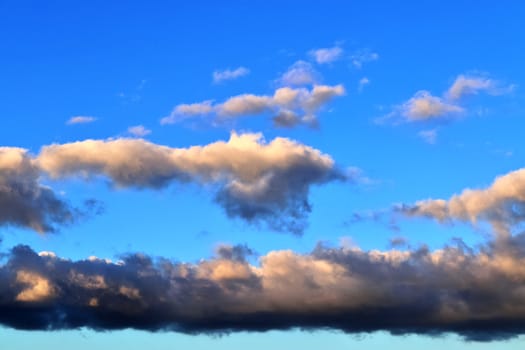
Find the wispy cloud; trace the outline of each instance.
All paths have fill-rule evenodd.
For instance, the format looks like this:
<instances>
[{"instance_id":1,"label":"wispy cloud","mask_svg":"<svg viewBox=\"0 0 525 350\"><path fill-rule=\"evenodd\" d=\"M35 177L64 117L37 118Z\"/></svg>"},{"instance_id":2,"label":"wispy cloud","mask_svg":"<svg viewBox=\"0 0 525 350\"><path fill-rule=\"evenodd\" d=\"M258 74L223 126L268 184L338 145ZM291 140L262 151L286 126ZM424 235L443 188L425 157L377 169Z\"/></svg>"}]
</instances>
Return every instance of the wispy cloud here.
<instances>
[{"instance_id":1,"label":"wispy cloud","mask_svg":"<svg viewBox=\"0 0 525 350\"><path fill-rule=\"evenodd\" d=\"M150 130L146 128L142 125L138 125L136 126L132 126L127 129L128 133L134 136L139 137L143 137L148 135L151 134L151 130Z\"/></svg>"},{"instance_id":2,"label":"wispy cloud","mask_svg":"<svg viewBox=\"0 0 525 350\"><path fill-rule=\"evenodd\" d=\"M230 80L234 80L247 75L251 72L250 71L249 69L241 66L235 69L231 69L219 70L214 71L212 75L214 84L215 83L219 83Z\"/></svg>"},{"instance_id":3,"label":"wispy cloud","mask_svg":"<svg viewBox=\"0 0 525 350\"><path fill-rule=\"evenodd\" d=\"M379 59L379 54L371 51L367 49L363 49L354 53L350 56L350 60L353 66L358 69L361 69L364 64L367 63L375 61Z\"/></svg>"},{"instance_id":4,"label":"wispy cloud","mask_svg":"<svg viewBox=\"0 0 525 350\"><path fill-rule=\"evenodd\" d=\"M358 91L361 92L363 91L364 87L370 84L370 80L366 77L364 77L360 79L358 83Z\"/></svg>"},{"instance_id":5,"label":"wispy cloud","mask_svg":"<svg viewBox=\"0 0 525 350\"><path fill-rule=\"evenodd\" d=\"M460 104L467 95L474 95L483 92L492 95L500 95L512 92L516 86L512 85L505 86L499 81L479 76L473 76L459 75L448 89L444 92L443 97L434 96L429 91L423 90L419 91L407 101L399 105L394 107L393 111L385 116L375 119L379 123L390 123L397 124L405 122L423 122L433 120L449 120L453 117L466 114L468 110Z\"/></svg>"},{"instance_id":6,"label":"wispy cloud","mask_svg":"<svg viewBox=\"0 0 525 350\"><path fill-rule=\"evenodd\" d=\"M80 124L84 124L91 123L97 120L97 118L90 116L74 116L67 120L66 123L68 125Z\"/></svg>"},{"instance_id":7,"label":"wispy cloud","mask_svg":"<svg viewBox=\"0 0 525 350\"><path fill-rule=\"evenodd\" d=\"M320 74L315 70L311 64L305 61L299 60L290 66L286 72L278 79L278 82L285 86L293 86L310 85L315 83L320 80Z\"/></svg>"},{"instance_id":8,"label":"wispy cloud","mask_svg":"<svg viewBox=\"0 0 525 350\"><path fill-rule=\"evenodd\" d=\"M336 46L329 48L323 48L312 50L309 53L314 59L318 64L326 64L334 62L342 58L343 54L343 50L340 46Z\"/></svg>"},{"instance_id":9,"label":"wispy cloud","mask_svg":"<svg viewBox=\"0 0 525 350\"><path fill-rule=\"evenodd\" d=\"M437 134L437 129L431 129L429 130L423 130L418 133L418 136L423 139L426 143L431 144L435 144L437 140L437 138L438 132Z\"/></svg>"}]
</instances>

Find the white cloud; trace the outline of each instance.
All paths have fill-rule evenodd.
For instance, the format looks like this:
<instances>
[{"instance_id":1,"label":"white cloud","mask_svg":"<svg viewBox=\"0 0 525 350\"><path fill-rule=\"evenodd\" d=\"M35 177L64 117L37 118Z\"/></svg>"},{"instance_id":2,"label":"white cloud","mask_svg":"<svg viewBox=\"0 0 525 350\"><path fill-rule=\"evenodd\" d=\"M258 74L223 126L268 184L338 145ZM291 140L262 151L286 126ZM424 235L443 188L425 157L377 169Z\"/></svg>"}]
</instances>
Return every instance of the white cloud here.
<instances>
[{"instance_id":1,"label":"white cloud","mask_svg":"<svg viewBox=\"0 0 525 350\"><path fill-rule=\"evenodd\" d=\"M73 116L75 117L71 117L66 123L66 124L71 125L78 124L82 124L91 123L97 120L97 118L90 116Z\"/></svg>"},{"instance_id":2,"label":"white cloud","mask_svg":"<svg viewBox=\"0 0 525 350\"><path fill-rule=\"evenodd\" d=\"M250 70L242 66L232 70L231 69L219 70L214 71L212 77L213 75L213 82L216 83L220 83L224 81L230 80L234 80L241 77L248 75L250 72Z\"/></svg>"},{"instance_id":3,"label":"white cloud","mask_svg":"<svg viewBox=\"0 0 525 350\"><path fill-rule=\"evenodd\" d=\"M142 125L136 125L138 126L133 126L129 127L127 131L132 135L139 137L143 137L148 135L151 134L151 130L150 130L146 128Z\"/></svg>"},{"instance_id":4,"label":"white cloud","mask_svg":"<svg viewBox=\"0 0 525 350\"><path fill-rule=\"evenodd\" d=\"M343 49L341 47L335 46L331 48L323 48L310 51L310 54L315 60L318 64L324 64L331 63L340 59L343 53Z\"/></svg>"}]
</instances>

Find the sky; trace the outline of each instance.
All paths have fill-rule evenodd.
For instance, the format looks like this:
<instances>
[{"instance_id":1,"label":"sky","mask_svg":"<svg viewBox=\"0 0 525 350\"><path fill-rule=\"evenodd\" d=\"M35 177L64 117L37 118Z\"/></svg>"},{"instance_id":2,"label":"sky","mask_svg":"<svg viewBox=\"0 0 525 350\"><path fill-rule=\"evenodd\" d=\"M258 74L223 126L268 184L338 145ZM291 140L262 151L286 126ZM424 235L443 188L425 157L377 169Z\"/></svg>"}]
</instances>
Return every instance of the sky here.
<instances>
[{"instance_id":1,"label":"sky","mask_svg":"<svg viewBox=\"0 0 525 350\"><path fill-rule=\"evenodd\" d=\"M518 1L401 1L210 1L0 1L0 275L0 339L9 349L56 348L69 344L79 349L126 347L130 349L188 347L199 349L265 349L269 347L398 349L519 349L525 339L525 247L524 90L525 78L524 5Z\"/></svg>"}]
</instances>

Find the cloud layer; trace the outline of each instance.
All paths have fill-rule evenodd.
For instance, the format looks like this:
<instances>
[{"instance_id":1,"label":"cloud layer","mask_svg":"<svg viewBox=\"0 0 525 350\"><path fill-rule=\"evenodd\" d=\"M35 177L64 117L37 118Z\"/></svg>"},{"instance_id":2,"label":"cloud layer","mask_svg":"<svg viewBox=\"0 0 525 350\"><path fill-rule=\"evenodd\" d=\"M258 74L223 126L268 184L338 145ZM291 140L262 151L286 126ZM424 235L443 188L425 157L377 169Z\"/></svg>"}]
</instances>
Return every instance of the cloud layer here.
<instances>
[{"instance_id":1,"label":"cloud layer","mask_svg":"<svg viewBox=\"0 0 525 350\"><path fill-rule=\"evenodd\" d=\"M102 176L109 178L115 186L123 188L142 188L161 189L173 183L185 183L190 182L213 187L216 191L216 202L222 206L228 216L241 219L254 224L263 224L273 230L290 232L299 234L304 230L311 207L308 199L310 187L332 181L350 179L348 175L339 170L331 158L317 150L285 138L277 138L268 143L264 141L261 134L232 134L227 142L220 141L208 145L185 148L173 148L157 145L141 139L89 140L66 144L58 144L43 147L37 161L39 168L54 179L76 176L87 178ZM314 93L312 103L324 98L321 91Z\"/></svg>"},{"instance_id":2,"label":"cloud layer","mask_svg":"<svg viewBox=\"0 0 525 350\"><path fill-rule=\"evenodd\" d=\"M195 334L204 333L208 334L300 328L305 330L332 329L355 333L383 330L396 334L416 333L430 335L453 332L471 340L490 340L506 338L525 333L525 268L525 238L524 234L494 242L489 242L475 250L461 242L433 252L424 247L413 250L365 251L358 248L332 248L320 245L308 254L299 254L288 250L271 252L260 257L257 265L248 263L244 255L253 253L245 246L219 247L216 257L196 263L183 263L137 254L126 255L118 263L92 257L86 260L74 261L60 258L49 252L37 254L27 246L18 246L5 256L0 269L0 323L12 328L50 330L86 327L98 330L133 328L153 331L166 330Z\"/></svg>"}]
</instances>

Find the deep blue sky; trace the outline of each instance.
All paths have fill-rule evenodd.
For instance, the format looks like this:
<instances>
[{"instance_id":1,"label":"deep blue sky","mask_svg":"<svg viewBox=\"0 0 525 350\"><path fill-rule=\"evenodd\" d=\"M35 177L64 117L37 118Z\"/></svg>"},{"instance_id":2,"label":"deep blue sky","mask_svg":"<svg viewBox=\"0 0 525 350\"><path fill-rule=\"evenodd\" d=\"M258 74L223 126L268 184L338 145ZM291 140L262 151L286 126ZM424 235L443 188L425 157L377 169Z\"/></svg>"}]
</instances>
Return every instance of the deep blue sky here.
<instances>
[{"instance_id":1,"label":"deep blue sky","mask_svg":"<svg viewBox=\"0 0 525 350\"><path fill-rule=\"evenodd\" d=\"M85 140L132 137L127 128L140 125L151 132L143 137L154 143L174 147L189 147L228 139L231 132L262 132L267 141L279 136L296 140L330 155L342 168L361 168L357 183L331 183L311 188L312 213L308 217L309 225L302 236L276 232L227 217L205 187L176 184L161 191L116 189L97 179L87 182L79 180L55 181L44 177L42 181L74 202L91 196L104 203L105 212L49 235L13 226L1 226L2 252L18 244L28 244L36 251L50 251L70 259L82 259L92 255L114 259L130 251L192 262L212 256L217 243L247 244L260 254L286 249L309 253L320 240L335 245L348 240L364 249L388 249L391 237L403 236L412 244L439 248L455 236L475 245L485 237L468 225L442 226L430 220L396 218L399 231L389 229L389 218L352 223L353 213L388 212L394 203L409 203L428 198L446 198L467 188L486 187L498 176L523 167L525 126L523 96L525 51L524 6L520 1L405 1L401 3L378 1L189 1L0 1L0 135L1 145L26 148L36 155L44 145ZM287 332L260 334L234 334L221 338L126 331L99 333L89 330L62 332L24 332L1 328L0 337L8 349L51 348L70 346L78 348L111 348L126 343L132 348L166 349L176 347L234 349L263 344L260 348L292 346L310 349L355 347L371 349L390 348L517 349L524 339L495 344L465 343L455 338L395 337L379 333L360 339L342 334ZM317 73L318 83L344 86L345 92L318 110L319 128L300 125L294 128L273 128L269 114L241 117L230 123L217 125L198 117L170 125L160 123L177 105L212 100L217 104L239 94L271 95L281 84L280 78L297 61L306 61ZM459 75L492 81L494 86L456 101L464 111L456 116L418 122L404 120L400 107L422 89L442 98ZM326 64L317 63L311 52L323 48L340 48L341 56ZM247 67L249 74L214 84L212 72ZM66 124L74 116L94 117L93 123ZM389 115L398 122L377 123L378 119ZM424 139L419 132L434 134L435 140ZM370 81L360 88L360 80Z\"/></svg>"}]
</instances>

